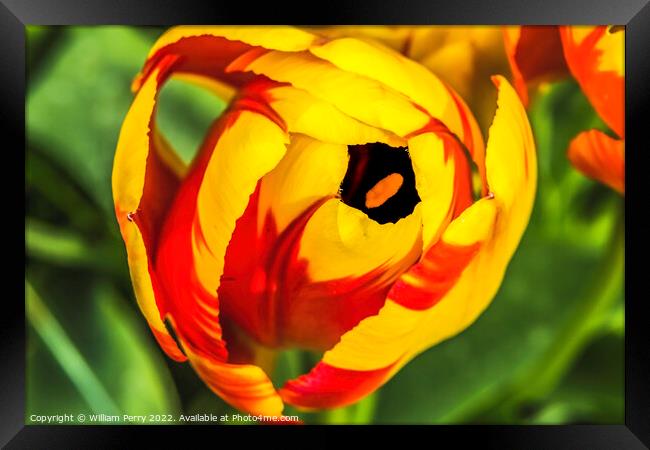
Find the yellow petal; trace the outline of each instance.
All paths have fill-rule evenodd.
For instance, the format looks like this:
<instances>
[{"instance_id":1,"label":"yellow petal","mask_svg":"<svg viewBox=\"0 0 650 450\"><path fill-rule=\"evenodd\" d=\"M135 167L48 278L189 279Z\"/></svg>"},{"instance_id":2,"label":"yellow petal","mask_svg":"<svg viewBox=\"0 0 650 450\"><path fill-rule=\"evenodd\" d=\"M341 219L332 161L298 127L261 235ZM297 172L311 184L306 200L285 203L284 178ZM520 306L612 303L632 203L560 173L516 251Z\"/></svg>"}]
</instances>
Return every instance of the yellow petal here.
<instances>
[{"instance_id":1,"label":"yellow petal","mask_svg":"<svg viewBox=\"0 0 650 450\"><path fill-rule=\"evenodd\" d=\"M537 168L535 146L527 116L515 91L505 78L496 75L493 80L499 90L498 107L494 120L489 132L488 146L486 152L486 163L488 183L491 191L496 198L516 221L518 225L515 229L519 232L512 235L518 241L527 223L535 192L537 176ZM509 225L514 227L514 222L508 220ZM524 212L517 216L516 211Z\"/></svg>"},{"instance_id":2,"label":"yellow petal","mask_svg":"<svg viewBox=\"0 0 650 450\"><path fill-rule=\"evenodd\" d=\"M292 53L273 51L261 55L246 64L238 65L238 69L264 75L279 82L287 82L300 89L307 91L313 96L332 104L346 114L369 125L392 132L402 137L421 128L428 123L427 115L415 107L409 98L377 81L339 69L330 63L322 60L308 53Z\"/></svg>"},{"instance_id":3,"label":"yellow petal","mask_svg":"<svg viewBox=\"0 0 650 450\"><path fill-rule=\"evenodd\" d=\"M455 162L453 157L447 157L443 140L437 135L433 133L424 133L408 140L409 152L414 170L417 190L422 203L421 207L423 228L423 254L435 243L451 218L451 212L453 205L454 192Z\"/></svg>"},{"instance_id":4,"label":"yellow petal","mask_svg":"<svg viewBox=\"0 0 650 450\"><path fill-rule=\"evenodd\" d=\"M324 355L323 362L336 367L354 370L370 370L391 366L392 375L417 354L435 344L458 333L470 325L487 306L497 291L508 263L527 225L535 195L536 171L535 149L529 124L523 107L514 90L501 76L494 79L499 89L498 109L490 133L487 151L487 175L493 195L477 202L455 219L441 237L441 241L454 245L480 244L480 249L448 293L429 310L414 310L400 305L389 298L377 316L368 318L342 337L340 343ZM408 272L403 277L411 276Z\"/></svg>"},{"instance_id":5,"label":"yellow petal","mask_svg":"<svg viewBox=\"0 0 650 450\"><path fill-rule=\"evenodd\" d=\"M434 26L409 26L410 34L408 41L400 51L407 57L413 60L420 62L424 60L429 55L437 52L445 47L448 43L449 29L456 27Z\"/></svg>"},{"instance_id":6,"label":"yellow petal","mask_svg":"<svg viewBox=\"0 0 650 450\"><path fill-rule=\"evenodd\" d=\"M137 92L143 80L158 62L168 56L178 56L177 73L205 76L217 80L221 85L217 90L227 93L230 86L241 86L251 78L225 74L224 69L236 59L252 49L258 51L266 49L275 49L290 52L304 50L318 38L303 30L291 27L242 27L220 26L178 26L170 29L161 36L151 49L141 73L133 80L132 90Z\"/></svg>"},{"instance_id":7,"label":"yellow petal","mask_svg":"<svg viewBox=\"0 0 650 450\"><path fill-rule=\"evenodd\" d=\"M419 329L430 314L430 310L416 310L401 305L392 299L390 293L388 299L378 315L365 319L356 327L344 335L336 346L324 355L323 362L339 368L354 370L374 370L387 367L405 358L418 343ZM451 223L441 240L454 245L468 245L480 243L488 237L494 223L495 205L490 199L483 199L466 210ZM431 332L448 332L452 324L439 323L440 329ZM408 272L400 278L410 277ZM436 305L432 310L440 307Z\"/></svg>"},{"instance_id":8,"label":"yellow petal","mask_svg":"<svg viewBox=\"0 0 650 450\"><path fill-rule=\"evenodd\" d=\"M259 46L264 48L285 51L297 51L306 50L318 37L304 30L287 26L178 26L169 29L159 38L149 52L149 58L166 46L176 43L180 40L200 36L207 36L222 37L232 41L240 41L252 46Z\"/></svg>"},{"instance_id":9,"label":"yellow petal","mask_svg":"<svg viewBox=\"0 0 650 450\"><path fill-rule=\"evenodd\" d=\"M236 222L242 215L260 179L276 166L285 153L288 137L284 131L273 119L250 109L241 109L237 102L215 125L209 133L196 163L180 191L168 216L156 262L156 272L160 277L169 301L166 313L193 367L211 389L235 407L257 414L279 415L282 409L282 402L265 372L258 366L251 364L232 364L226 353L220 325L221 316L217 294L223 272L226 249L234 231Z\"/></svg>"},{"instance_id":10,"label":"yellow petal","mask_svg":"<svg viewBox=\"0 0 650 450\"><path fill-rule=\"evenodd\" d=\"M413 355L461 331L471 324L489 304L499 288L509 262L518 245L528 223L535 197L537 177L537 166L534 141L526 113L517 94L510 84L502 76L495 76L494 81L499 90L497 111L490 131L486 154L487 178L496 211L496 217L493 230L479 252L444 299L429 311L418 332L417 344L412 351Z\"/></svg>"},{"instance_id":11,"label":"yellow petal","mask_svg":"<svg viewBox=\"0 0 650 450\"><path fill-rule=\"evenodd\" d=\"M309 30L331 38L351 37L366 41L377 41L385 45L429 69L432 73L454 89L472 106L471 110L477 115L482 128L487 131L494 114L494 103L496 98L489 94L492 87L489 77L496 73L502 73L508 70L508 63L503 46L503 39L500 27L492 26L440 26L335 26L315 28Z\"/></svg>"},{"instance_id":12,"label":"yellow petal","mask_svg":"<svg viewBox=\"0 0 650 450\"><path fill-rule=\"evenodd\" d=\"M155 246L165 212L171 201L178 184L177 176L181 174L182 168L174 163L174 153L163 138L156 130L151 128L159 85L167 68L163 66L154 70L136 96L126 116L120 134L114 160L112 179L113 196L116 214L122 236L126 246L129 269L138 305L158 341L169 356L181 361L184 357L165 327L157 303L157 295L161 295L157 288L157 280L154 274L150 272L150 257L155 251ZM170 166L176 169L176 175L170 170Z\"/></svg>"},{"instance_id":13,"label":"yellow petal","mask_svg":"<svg viewBox=\"0 0 650 450\"><path fill-rule=\"evenodd\" d=\"M146 161L149 154L149 124L154 111L158 87L158 80L159 70L156 70L146 81L136 96L126 116L121 129L115 156L112 177L113 198L115 202L123 210L128 212L136 210L142 197L145 178Z\"/></svg>"},{"instance_id":14,"label":"yellow petal","mask_svg":"<svg viewBox=\"0 0 650 450\"><path fill-rule=\"evenodd\" d=\"M216 292L219 286L219 281L223 271L225 252L235 227L235 222L242 215L259 180L276 166L285 154L288 137L274 122L262 115L243 110L225 131L219 140L206 169L197 200L197 217L201 235L194 234L194 256L197 275L204 288L210 292Z\"/></svg>"},{"instance_id":15,"label":"yellow petal","mask_svg":"<svg viewBox=\"0 0 650 450\"><path fill-rule=\"evenodd\" d=\"M270 105L285 121L290 132L305 134L323 142L346 145L362 144L380 142L396 147L406 146L405 140L390 132L370 126L345 114L330 103L316 97L303 90L290 86L283 86L269 90L270 96Z\"/></svg>"},{"instance_id":16,"label":"yellow petal","mask_svg":"<svg viewBox=\"0 0 650 450\"><path fill-rule=\"evenodd\" d=\"M338 199L331 199L319 208L306 226L301 243L299 256L309 261L309 277L314 281L320 281L357 276L369 273L378 268L390 268L392 273L410 266L420 255L420 244L422 223L420 205L416 206L413 213L395 223L379 224L360 211L345 204Z\"/></svg>"},{"instance_id":17,"label":"yellow petal","mask_svg":"<svg viewBox=\"0 0 650 450\"><path fill-rule=\"evenodd\" d=\"M462 40L444 45L437 51L424 55L420 63L426 67L433 68L437 68L433 72L438 76L447 80L454 80L449 84L459 87L458 91L461 96L467 98L471 92L470 90L472 77L476 69L474 66L474 51L472 43L468 40Z\"/></svg>"},{"instance_id":18,"label":"yellow petal","mask_svg":"<svg viewBox=\"0 0 650 450\"><path fill-rule=\"evenodd\" d=\"M263 226L265 217L270 210L273 215L278 233L282 231L287 225L317 201L325 197L336 196L347 169L348 157L348 150L346 145L324 143L306 136L294 134L285 156L274 169L263 177L260 189L258 216L258 227Z\"/></svg>"},{"instance_id":19,"label":"yellow petal","mask_svg":"<svg viewBox=\"0 0 650 450\"><path fill-rule=\"evenodd\" d=\"M392 50L380 45L351 38L343 38L310 47L310 52L347 72L363 76L381 83L403 94L422 107L432 116L441 121L455 134L464 140L464 131L459 113L453 98L442 82L426 68Z\"/></svg>"},{"instance_id":20,"label":"yellow petal","mask_svg":"<svg viewBox=\"0 0 650 450\"><path fill-rule=\"evenodd\" d=\"M382 25L378 26L368 25L334 25L336 26L316 27L309 27L308 30L331 39L338 38L347 38L352 37L363 40L375 40L395 50L400 51L406 47L411 36L413 27L407 26L390 26Z\"/></svg>"}]
</instances>

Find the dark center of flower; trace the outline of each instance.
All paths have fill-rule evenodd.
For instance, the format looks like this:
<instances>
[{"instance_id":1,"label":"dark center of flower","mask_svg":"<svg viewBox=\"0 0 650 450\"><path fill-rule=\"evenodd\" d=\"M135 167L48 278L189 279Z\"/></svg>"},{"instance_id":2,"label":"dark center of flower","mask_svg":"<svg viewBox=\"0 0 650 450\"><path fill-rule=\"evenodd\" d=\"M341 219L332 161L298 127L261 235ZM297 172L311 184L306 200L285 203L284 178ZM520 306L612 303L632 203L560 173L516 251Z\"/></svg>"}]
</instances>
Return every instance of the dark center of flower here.
<instances>
[{"instance_id":1,"label":"dark center of flower","mask_svg":"<svg viewBox=\"0 0 650 450\"><path fill-rule=\"evenodd\" d=\"M394 223L412 213L415 207L420 201L415 185L415 176L408 151L405 147L395 148L382 143L347 146L350 157L347 170L340 189L341 198L344 203L363 212L376 222L383 224L390 222Z\"/></svg>"}]
</instances>

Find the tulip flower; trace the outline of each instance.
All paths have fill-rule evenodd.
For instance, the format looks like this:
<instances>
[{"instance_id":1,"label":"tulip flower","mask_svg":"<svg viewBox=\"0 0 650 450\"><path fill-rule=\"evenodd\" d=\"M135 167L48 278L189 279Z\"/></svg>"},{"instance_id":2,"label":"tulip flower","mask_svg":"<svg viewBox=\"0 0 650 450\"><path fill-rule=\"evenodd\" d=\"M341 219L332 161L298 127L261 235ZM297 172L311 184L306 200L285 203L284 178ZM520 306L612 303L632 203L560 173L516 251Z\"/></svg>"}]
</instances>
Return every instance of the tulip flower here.
<instances>
[{"instance_id":1,"label":"tulip flower","mask_svg":"<svg viewBox=\"0 0 650 450\"><path fill-rule=\"evenodd\" d=\"M583 92L599 116L611 130L610 135L595 129L582 132L571 141L568 150L568 158L580 172L607 185L623 195L624 191L624 34L622 27L610 26L571 26L551 27L524 26L507 28L504 32L504 40L512 70L514 82L524 104L528 103L529 89L534 88L544 81L553 81L570 73L579 84Z\"/></svg>"},{"instance_id":2,"label":"tulip flower","mask_svg":"<svg viewBox=\"0 0 650 450\"><path fill-rule=\"evenodd\" d=\"M133 86L136 95L123 123L115 156L112 181L116 215L127 250L130 272L138 304L161 347L174 361L188 361L210 389L234 407L255 414L279 416L285 403L307 410L330 408L351 404L376 390L417 354L467 328L490 303L526 227L535 195L537 169L534 144L526 113L516 93L504 77L494 76L499 102L486 146L472 113L460 96L427 69L382 44L350 38L330 38L291 27L187 27L174 27L158 38ZM173 76L188 80L228 98L229 107L212 126L192 164L184 168L156 125L156 101L163 84ZM278 387L270 381L268 359L275 352L289 347L324 352L321 361L307 373Z\"/></svg>"}]
</instances>

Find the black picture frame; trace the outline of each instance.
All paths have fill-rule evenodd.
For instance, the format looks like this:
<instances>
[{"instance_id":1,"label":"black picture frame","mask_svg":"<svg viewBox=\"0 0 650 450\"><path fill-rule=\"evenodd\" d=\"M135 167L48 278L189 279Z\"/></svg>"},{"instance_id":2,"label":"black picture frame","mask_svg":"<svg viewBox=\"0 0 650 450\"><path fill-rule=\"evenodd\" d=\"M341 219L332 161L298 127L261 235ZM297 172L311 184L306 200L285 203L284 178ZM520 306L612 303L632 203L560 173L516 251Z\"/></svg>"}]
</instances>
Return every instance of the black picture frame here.
<instances>
[{"instance_id":1,"label":"black picture frame","mask_svg":"<svg viewBox=\"0 0 650 450\"><path fill-rule=\"evenodd\" d=\"M518 426L447 426L417 427L418 431L434 434L437 442L452 442L461 447L472 443L486 448L567 449L633 449L650 447L650 340L647 323L648 318L647 293L643 287L645 266L642 262L647 242L648 221L640 192L644 152L648 153L645 135L650 92L650 0L490 0L385 2L380 0L347 2L330 0L301 8L282 7L275 2L252 6L244 2L212 2L160 0L109 1L71 0L0 0L0 121L4 132L5 154L13 154L19 160L24 158L19 149L25 149L25 25L88 25L101 24L156 25L221 23L238 24L502 24L617 24L626 26L626 121L627 161L625 273L625 423L618 425ZM205 427L45 426L25 426L24 421L25 392L25 323L24 306L17 296L5 295L0 318L1 375L0 380L0 444L13 448L129 447L135 435L166 439L173 433L190 429L194 439L198 439L196 433L215 433L215 444L223 441L224 427ZM17 219L16 233L20 231L18 196L13 195L14 186L3 179L7 199L5 205ZM258 427L259 432L285 436L298 436L309 427ZM337 427L329 427L325 439L339 440ZM232 432L247 433L251 427L230 427ZM355 433L368 434L371 427L356 427ZM19 283L19 276L12 280L7 276L6 281Z\"/></svg>"}]
</instances>

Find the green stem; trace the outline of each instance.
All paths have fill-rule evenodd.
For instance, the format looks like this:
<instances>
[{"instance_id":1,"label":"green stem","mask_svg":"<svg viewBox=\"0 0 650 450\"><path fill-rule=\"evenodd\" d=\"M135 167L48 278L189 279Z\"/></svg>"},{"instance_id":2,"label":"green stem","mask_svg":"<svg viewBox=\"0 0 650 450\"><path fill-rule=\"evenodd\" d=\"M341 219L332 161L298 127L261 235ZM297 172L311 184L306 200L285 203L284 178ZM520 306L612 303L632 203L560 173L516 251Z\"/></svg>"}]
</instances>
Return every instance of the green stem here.
<instances>
[{"instance_id":1,"label":"green stem","mask_svg":"<svg viewBox=\"0 0 650 450\"><path fill-rule=\"evenodd\" d=\"M378 390L376 392L364 398L355 404L345 407L325 411L321 413L319 422L323 424L352 424L356 425L369 424L373 421L376 409L378 396Z\"/></svg>"},{"instance_id":2,"label":"green stem","mask_svg":"<svg viewBox=\"0 0 650 450\"><path fill-rule=\"evenodd\" d=\"M368 396L355 405L356 409L352 419L351 423L356 424L371 424L374 418L379 396L379 391L377 391L372 394Z\"/></svg>"},{"instance_id":3,"label":"green stem","mask_svg":"<svg viewBox=\"0 0 650 450\"><path fill-rule=\"evenodd\" d=\"M623 279L624 273L624 226L622 216L615 228L612 239L594 284L586 295L586 299L567 319L564 327L544 357L528 371L515 383L514 394L508 398L501 408L506 414L511 415L517 405L530 401L542 399L551 392L568 369L571 363L591 339L602 330L606 330L607 323Z\"/></svg>"},{"instance_id":4,"label":"green stem","mask_svg":"<svg viewBox=\"0 0 650 450\"><path fill-rule=\"evenodd\" d=\"M349 424L348 417L348 406L343 408L338 408L334 409L326 410L320 413L318 422L322 424L330 425L334 425Z\"/></svg>"}]
</instances>

